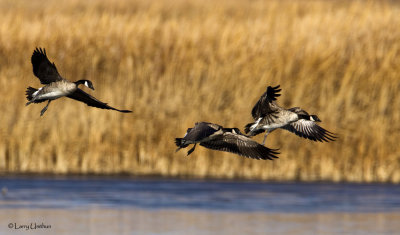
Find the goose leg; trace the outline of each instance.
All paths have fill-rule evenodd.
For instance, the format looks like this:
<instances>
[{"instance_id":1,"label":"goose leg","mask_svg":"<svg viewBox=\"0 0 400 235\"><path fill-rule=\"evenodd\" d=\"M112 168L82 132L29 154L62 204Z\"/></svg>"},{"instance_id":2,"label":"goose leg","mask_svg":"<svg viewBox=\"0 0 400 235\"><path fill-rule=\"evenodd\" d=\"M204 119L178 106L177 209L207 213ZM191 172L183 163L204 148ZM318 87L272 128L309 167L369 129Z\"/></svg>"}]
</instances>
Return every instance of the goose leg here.
<instances>
[{"instance_id":1,"label":"goose leg","mask_svg":"<svg viewBox=\"0 0 400 235\"><path fill-rule=\"evenodd\" d=\"M267 131L265 135L263 140L262 145L265 145L265 142L267 137L270 132L271 131Z\"/></svg>"},{"instance_id":2,"label":"goose leg","mask_svg":"<svg viewBox=\"0 0 400 235\"><path fill-rule=\"evenodd\" d=\"M51 101L50 99L47 104L41 111L40 117L41 116L42 116L48 108L49 105Z\"/></svg>"},{"instance_id":3,"label":"goose leg","mask_svg":"<svg viewBox=\"0 0 400 235\"><path fill-rule=\"evenodd\" d=\"M33 98L27 102L26 105L27 106L32 103L34 103L35 99L36 98Z\"/></svg>"},{"instance_id":4,"label":"goose leg","mask_svg":"<svg viewBox=\"0 0 400 235\"><path fill-rule=\"evenodd\" d=\"M187 156L188 156L195 150L196 144L194 144L194 146L188 151Z\"/></svg>"}]
</instances>

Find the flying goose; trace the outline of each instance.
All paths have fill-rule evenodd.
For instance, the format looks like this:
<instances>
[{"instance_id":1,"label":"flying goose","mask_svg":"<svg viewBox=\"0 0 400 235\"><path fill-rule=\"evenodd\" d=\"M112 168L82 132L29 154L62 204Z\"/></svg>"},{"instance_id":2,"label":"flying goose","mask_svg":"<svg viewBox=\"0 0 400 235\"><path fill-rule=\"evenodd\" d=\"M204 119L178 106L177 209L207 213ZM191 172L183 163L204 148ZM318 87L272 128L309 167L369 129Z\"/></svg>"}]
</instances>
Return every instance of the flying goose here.
<instances>
[{"instance_id":1,"label":"flying goose","mask_svg":"<svg viewBox=\"0 0 400 235\"><path fill-rule=\"evenodd\" d=\"M64 96L73 99L83 102L90 106L103 109L109 109L127 113L133 111L127 110L120 110L112 107L100 101L78 88L78 85L82 84L91 89L94 90L92 82L88 80L79 80L75 82L71 82L60 76L54 63L52 63L48 60L45 49L36 48L33 53L31 60L34 75L39 78L40 83L46 85L38 89L27 87L26 94L28 101L26 105L33 103L40 103L46 101L48 101L47 105L41 110L41 116L45 113L51 101Z\"/></svg>"},{"instance_id":2,"label":"flying goose","mask_svg":"<svg viewBox=\"0 0 400 235\"><path fill-rule=\"evenodd\" d=\"M304 110L298 107L287 109L281 107L277 105L276 100L280 95L279 93L281 90L279 85L275 87L268 86L267 90L260 98L253 108L252 111L252 115L255 122L247 124L245 127L245 133L253 136L267 131L264 137L263 146L268 134L277 128L281 128L289 131L301 137L315 141L326 142L333 141L337 138L335 134L326 130L318 125L316 122L322 122L316 115L310 115Z\"/></svg>"},{"instance_id":3,"label":"flying goose","mask_svg":"<svg viewBox=\"0 0 400 235\"><path fill-rule=\"evenodd\" d=\"M197 122L193 128L189 128L183 138L176 138L175 142L178 147L177 151L190 145L191 143L195 145L188 151L187 155L190 155L194 151L197 144L210 149L234 153L249 158L267 160L273 160L273 158L277 158L276 154L279 154L276 149L270 149L260 144L241 133L238 128L224 128L221 126L216 124L205 122Z\"/></svg>"}]
</instances>

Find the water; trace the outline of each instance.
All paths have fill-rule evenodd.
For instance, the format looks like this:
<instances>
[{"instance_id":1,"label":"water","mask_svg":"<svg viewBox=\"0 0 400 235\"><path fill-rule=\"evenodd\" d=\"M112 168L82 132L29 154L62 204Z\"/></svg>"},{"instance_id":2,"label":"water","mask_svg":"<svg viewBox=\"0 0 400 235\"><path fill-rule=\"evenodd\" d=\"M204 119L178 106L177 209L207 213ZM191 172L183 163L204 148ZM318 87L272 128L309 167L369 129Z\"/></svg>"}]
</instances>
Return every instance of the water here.
<instances>
[{"instance_id":1,"label":"water","mask_svg":"<svg viewBox=\"0 0 400 235\"><path fill-rule=\"evenodd\" d=\"M185 181L179 180L116 178L23 178L19 177L13 178L0 178L0 186L8 189L6 195L1 197L0 208L55 208L66 209L96 206L107 208L117 208L167 209L246 212L291 213L344 212L400 212L400 186L390 184L342 184L320 183L276 183L254 182L206 181Z\"/></svg>"},{"instance_id":2,"label":"water","mask_svg":"<svg viewBox=\"0 0 400 235\"><path fill-rule=\"evenodd\" d=\"M33 177L2 177L0 181L0 187L6 189L0 199L0 234L24 233L24 225L32 223L47 225L52 227L31 229L30 233L72 234L268 234L267 232L283 234L333 234L340 233L363 234L396 234L400 229L400 187L392 184L343 184L321 183L282 183L215 181L116 178L94 177L85 178L79 177L61 177L55 178ZM14 223L14 228L8 228L8 223Z\"/></svg>"}]
</instances>

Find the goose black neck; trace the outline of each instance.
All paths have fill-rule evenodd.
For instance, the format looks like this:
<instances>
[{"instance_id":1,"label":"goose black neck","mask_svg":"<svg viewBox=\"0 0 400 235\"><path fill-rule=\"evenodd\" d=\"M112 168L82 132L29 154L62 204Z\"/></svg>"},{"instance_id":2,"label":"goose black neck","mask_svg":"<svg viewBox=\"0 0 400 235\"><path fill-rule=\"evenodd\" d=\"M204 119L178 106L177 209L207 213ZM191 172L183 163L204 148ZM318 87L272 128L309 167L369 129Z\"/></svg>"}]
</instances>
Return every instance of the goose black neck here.
<instances>
[{"instance_id":1,"label":"goose black neck","mask_svg":"<svg viewBox=\"0 0 400 235\"><path fill-rule=\"evenodd\" d=\"M240 130L237 128L223 128L224 133L225 132L229 132L238 134L242 134Z\"/></svg>"}]
</instances>

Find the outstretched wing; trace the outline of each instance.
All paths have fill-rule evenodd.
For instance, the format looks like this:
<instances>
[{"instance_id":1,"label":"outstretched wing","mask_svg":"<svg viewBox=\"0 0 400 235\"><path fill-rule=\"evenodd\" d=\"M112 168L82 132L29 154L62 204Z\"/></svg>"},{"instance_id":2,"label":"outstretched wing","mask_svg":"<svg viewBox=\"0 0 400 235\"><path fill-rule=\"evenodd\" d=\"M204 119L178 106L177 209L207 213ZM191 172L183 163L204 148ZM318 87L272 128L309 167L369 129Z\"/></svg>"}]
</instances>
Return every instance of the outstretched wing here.
<instances>
[{"instance_id":1,"label":"outstretched wing","mask_svg":"<svg viewBox=\"0 0 400 235\"><path fill-rule=\"evenodd\" d=\"M210 136L222 128L219 125L205 122L199 122L198 124L197 122L193 128L189 128L184 138L183 139L187 141L200 141Z\"/></svg>"},{"instance_id":2,"label":"outstretched wing","mask_svg":"<svg viewBox=\"0 0 400 235\"><path fill-rule=\"evenodd\" d=\"M225 132L224 134L210 141L200 143L200 145L210 149L229 152L237 154L246 157L261 160L259 159L266 160L272 160L277 157L276 154L280 154L276 150L270 149L243 135L236 134L229 132Z\"/></svg>"},{"instance_id":3,"label":"outstretched wing","mask_svg":"<svg viewBox=\"0 0 400 235\"><path fill-rule=\"evenodd\" d=\"M108 109L115 110L121 112L127 113L133 111L127 110L120 110L112 107L100 101L88 94L81 90L82 89L77 88L77 90L71 94L66 97L68 97L85 103L89 106L90 106L103 109Z\"/></svg>"},{"instance_id":4,"label":"outstretched wing","mask_svg":"<svg viewBox=\"0 0 400 235\"><path fill-rule=\"evenodd\" d=\"M266 116L274 112L271 108L271 103L276 100L276 98L280 96L279 92L282 90L278 88L281 86L279 85L275 87L268 86L267 90L266 91L260 98L255 105L252 110L252 115L254 119L255 120L259 119L258 118Z\"/></svg>"},{"instance_id":5,"label":"outstretched wing","mask_svg":"<svg viewBox=\"0 0 400 235\"><path fill-rule=\"evenodd\" d=\"M287 130L301 137L315 141L326 142L333 141L337 138L335 134L326 130L318 125L313 121L309 120L301 119L297 121L287 125L283 127L282 128Z\"/></svg>"},{"instance_id":6,"label":"outstretched wing","mask_svg":"<svg viewBox=\"0 0 400 235\"><path fill-rule=\"evenodd\" d=\"M48 84L53 82L62 80L63 78L60 76L54 63L52 63L48 60L45 49L37 48L36 48L33 53L31 58L31 62L33 67L33 72L35 76L39 78L41 84Z\"/></svg>"}]
</instances>

